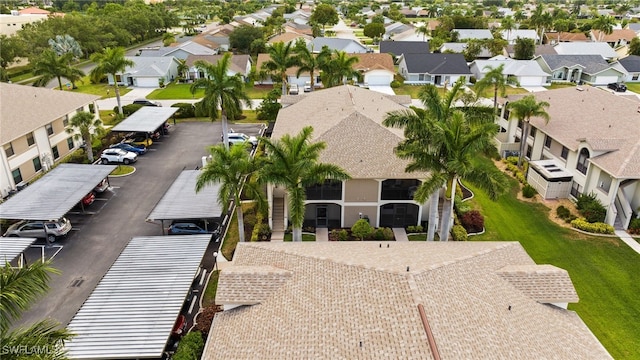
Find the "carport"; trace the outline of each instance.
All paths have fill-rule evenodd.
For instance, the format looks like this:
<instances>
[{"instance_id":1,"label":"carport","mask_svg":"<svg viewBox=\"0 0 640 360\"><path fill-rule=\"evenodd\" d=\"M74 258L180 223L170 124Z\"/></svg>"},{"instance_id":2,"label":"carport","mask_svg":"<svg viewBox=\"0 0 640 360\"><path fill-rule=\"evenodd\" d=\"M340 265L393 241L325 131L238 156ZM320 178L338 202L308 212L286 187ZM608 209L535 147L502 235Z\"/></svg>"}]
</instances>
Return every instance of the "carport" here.
<instances>
[{"instance_id":1,"label":"carport","mask_svg":"<svg viewBox=\"0 0 640 360\"><path fill-rule=\"evenodd\" d=\"M24 251L29 248L36 239L34 238L5 237L0 237L0 267L4 267L6 263L10 263L17 258L17 266L21 267L25 265Z\"/></svg>"},{"instance_id":2,"label":"carport","mask_svg":"<svg viewBox=\"0 0 640 360\"><path fill-rule=\"evenodd\" d=\"M200 173L200 170L184 170L179 175L154 208L149 215L147 221L152 222L159 220L161 223L164 235L165 221L170 221L184 219L198 219L205 220L214 218L222 220L225 211L218 201L218 193L221 185L209 185L204 187L200 192L196 193L196 186L197 178ZM221 225L223 221L219 221Z\"/></svg>"},{"instance_id":3,"label":"carport","mask_svg":"<svg viewBox=\"0 0 640 360\"><path fill-rule=\"evenodd\" d=\"M135 112L111 129L112 132L142 132L147 133L155 131L172 117L178 109L174 107L162 107L144 106Z\"/></svg>"},{"instance_id":4,"label":"carport","mask_svg":"<svg viewBox=\"0 0 640 360\"><path fill-rule=\"evenodd\" d=\"M0 205L0 219L47 220L57 220L63 217L104 179L115 169L116 165L60 164L41 178L19 192Z\"/></svg>"},{"instance_id":5,"label":"carport","mask_svg":"<svg viewBox=\"0 0 640 360\"><path fill-rule=\"evenodd\" d=\"M67 329L77 335L65 344L70 359L157 359L161 358L171 334L175 322L180 312L197 273L208 245L210 236L206 235L190 235L165 237L154 236L146 237L133 237L120 255L67 326Z\"/></svg>"}]
</instances>

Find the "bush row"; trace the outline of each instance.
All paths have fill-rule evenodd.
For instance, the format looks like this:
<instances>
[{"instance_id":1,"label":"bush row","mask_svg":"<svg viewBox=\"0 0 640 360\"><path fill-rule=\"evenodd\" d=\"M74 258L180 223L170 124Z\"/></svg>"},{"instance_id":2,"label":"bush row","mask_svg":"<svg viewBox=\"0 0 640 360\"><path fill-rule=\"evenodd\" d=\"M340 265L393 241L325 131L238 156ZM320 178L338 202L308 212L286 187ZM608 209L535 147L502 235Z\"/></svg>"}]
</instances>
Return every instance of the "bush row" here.
<instances>
[{"instance_id":1,"label":"bush row","mask_svg":"<svg viewBox=\"0 0 640 360\"><path fill-rule=\"evenodd\" d=\"M264 241L270 238L272 233L271 229L267 223L264 223L264 218L263 213L259 212L256 216L256 220L251 236L251 242L260 241Z\"/></svg>"},{"instance_id":2,"label":"bush row","mask_svg":"<svg viewBox=\"0 0 640 360\"><path fill-rule=\"evenodd\" d=\"M204 341L201 333L197 331L193 331L184 336L180 341L178 347L176 351L172 357L173 360L184 360L199 359L201 356L204 349Z\"/></svg>"},{"instance_id":3,"label":"bush row","mask_svg":"<svg viewBox=\"0 0 640 360\"><path fill-rule=\"evenodd\" d=\"M592 233L605 234L614 234L614 227L605 223L599 222L591 223L582 218L578 218L570 222L571 226L580 230Z\"/></svg>"},{"instance_id":4,"label":"bush row","mask_svg":"<svg viewBox=\"0 0 640 360\"><path fill-rule=\"evenodd\" d=\"M461 225L454 225L451 232L453 240L456 241L466 241L467 239L467 232L463 226Z\"/></svg>"},{"instance_id":5,"label":"bush row","mask_svg":"<svg viewBox=\"0 0 640 360\"><path fill-rule=\"evenodd\" d=\"M424 229L422 225L417 225L415 226L411 225L406 228L406 231L409 233L420 233L424 232Z\"/></svg>"},{"instance_id":6,"label":"bush row","mask_svg":"<svg viewBox=\"0 0 640 360\"><path fill-rule=\"evenodd\" d=\"M580 213L585 219L587 222L591 223L604 222L606 215L606 209L597 198L595 194L591 193L592 194L582 194L578 197L576 202L576 206Z\"/></svg>"}]
</instances>

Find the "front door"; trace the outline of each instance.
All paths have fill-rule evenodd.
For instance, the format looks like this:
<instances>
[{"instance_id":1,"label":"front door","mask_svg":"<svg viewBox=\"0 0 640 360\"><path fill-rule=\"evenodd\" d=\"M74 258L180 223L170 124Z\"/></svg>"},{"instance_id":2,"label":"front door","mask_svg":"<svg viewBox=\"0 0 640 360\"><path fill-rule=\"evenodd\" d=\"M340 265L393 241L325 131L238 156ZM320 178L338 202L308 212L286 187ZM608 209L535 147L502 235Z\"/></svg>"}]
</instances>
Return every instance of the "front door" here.
<instances>
[{"instance_id":1,"label":"front door","mask_svg":"<svg viewBox=\"0 0 640 360\"><path fill-rule=\"evenodd\" d=\"M323 228L323 227L327 227L328 221L328 211L327 206L318 205L317 207L316 205L316 227Z\"/></svg>"},{"instance_id":2,"label":"front door","mask_svg":"<svg viewBox=\"0 0 640 360\"><path fill-rule=\"evenodd\" d=\"M404 204L396 204L394 208L393 227L404 227L405 225L406 210L406 205Z\"/></svg>"}]
</instances>

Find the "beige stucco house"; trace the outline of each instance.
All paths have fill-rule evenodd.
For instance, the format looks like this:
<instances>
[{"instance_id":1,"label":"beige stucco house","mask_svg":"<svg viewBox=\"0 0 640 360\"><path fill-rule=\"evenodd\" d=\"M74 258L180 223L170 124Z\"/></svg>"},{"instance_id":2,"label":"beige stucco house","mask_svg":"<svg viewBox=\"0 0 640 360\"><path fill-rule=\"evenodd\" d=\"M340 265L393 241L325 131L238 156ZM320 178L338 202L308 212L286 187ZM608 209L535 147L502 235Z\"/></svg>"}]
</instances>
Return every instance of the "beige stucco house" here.
<instances>
[{"instance_id":1,"label":"beige stucco house","mask_svg":"<svg viewBox=\"0 0 640 360\"><path fill-rule=\"evenodd\" d=\"M24 184L38 174L49 169L53 165L76 149L81 144L82 140L74 140L73 135L66 133L69 120L79 111L89 111L89 105L101 97L99 96L62 91L23 85L0 83L0 143L3 149L0 153L0 195L5 198L11 191Z\"/></svg>"}]
</instances>

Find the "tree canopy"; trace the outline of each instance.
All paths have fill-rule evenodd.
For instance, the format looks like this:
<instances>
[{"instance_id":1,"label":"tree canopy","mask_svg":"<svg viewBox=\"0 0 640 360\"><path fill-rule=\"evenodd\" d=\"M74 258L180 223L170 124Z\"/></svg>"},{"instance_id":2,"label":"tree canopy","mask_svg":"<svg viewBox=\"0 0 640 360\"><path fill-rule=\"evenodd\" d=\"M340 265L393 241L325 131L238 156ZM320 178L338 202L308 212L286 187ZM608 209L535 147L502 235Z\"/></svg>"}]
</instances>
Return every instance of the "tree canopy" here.
<instances>
[{"instance_id":1,"label":"tree canopy","mask_svg":"<svg viewBox=\"0 0 640 360\"><path fill-rule=\"evenodd\" d=\"M325 25L336 25L339 20L338 14L334 7L328 4L318 4L313 11L309 19L310 22L321 25L324 31Z\"/></svg>"},{"instance_id":2,"label":"tree canopy","mask_svg":"<svg viewBox=\"0 0 640 360\"><path fill-rule=\"evenodd\" d=\"M263 32L260 28L252 26L246 25L241 25L229 34L229 42L231 47L237 50L242 53L250 53L252 43L257 39L263 39Z\"/></svg>"}]
</instances>

